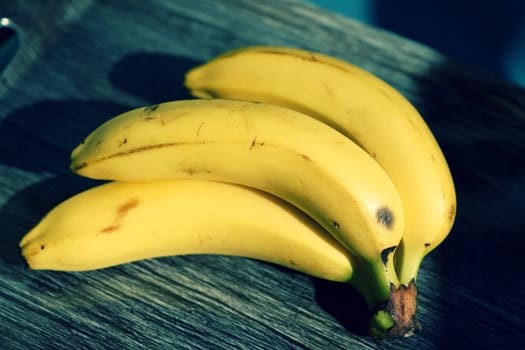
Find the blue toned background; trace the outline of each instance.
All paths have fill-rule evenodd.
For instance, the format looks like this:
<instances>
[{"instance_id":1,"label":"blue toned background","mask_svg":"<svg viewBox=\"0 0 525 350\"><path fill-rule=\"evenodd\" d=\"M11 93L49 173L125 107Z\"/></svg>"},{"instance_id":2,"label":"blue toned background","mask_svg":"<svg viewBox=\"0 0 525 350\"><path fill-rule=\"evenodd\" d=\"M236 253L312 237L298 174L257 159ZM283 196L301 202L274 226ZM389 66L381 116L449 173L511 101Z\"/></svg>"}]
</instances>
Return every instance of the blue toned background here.
<instances>
[{"instance_id":1,"label":"blue toned background","mask_svg":"<svg viewBox=\"0 0 525 350\"><path fill-rule=\"evenodd\" d=\"M491 72L500 77L525 86L525 0L517 0L481 1L477 0L429 0L425 1L415 0L309 0L323 7L343 14L362 22L391 31L431 47L447 55Z\"/></svg>"}]
</instances>

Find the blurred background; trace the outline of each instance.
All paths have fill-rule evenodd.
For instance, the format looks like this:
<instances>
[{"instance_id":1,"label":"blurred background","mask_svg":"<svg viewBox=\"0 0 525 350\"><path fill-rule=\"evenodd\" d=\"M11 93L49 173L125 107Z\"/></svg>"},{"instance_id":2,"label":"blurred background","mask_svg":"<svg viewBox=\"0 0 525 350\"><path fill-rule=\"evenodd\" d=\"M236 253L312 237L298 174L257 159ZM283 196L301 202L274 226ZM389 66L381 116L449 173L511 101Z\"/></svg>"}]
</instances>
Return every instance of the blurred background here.
<instances>
[{"instance_id":1,"label":"blurred background","mask_svg":"<svg viewBox=\"0 0 525 350\"><path fill-rule=\"evenodd\" d=\"M508 0L490 1L468 0L395 0L308 0L320 6L340 13L362 22L396 33L431 47L449 56L479 67L509 81L525 86L525 0Z\"/></svg>"},{"instance_id":2,"label":"blurred background","mask_svg":"<svg viewBox=\"0 0 525 350\"><path fill-rule=\"evenodd\" d=\"M491 1L469 0L395 0L307 0L327 9L340 13L359 21L393 32L431 47L446 55L476 66L492 73L499 77L525 87L525 0L505 0ZM8 20L0 17L0 73L18 46L18 41Z\"/></svg>"}]
</instances>

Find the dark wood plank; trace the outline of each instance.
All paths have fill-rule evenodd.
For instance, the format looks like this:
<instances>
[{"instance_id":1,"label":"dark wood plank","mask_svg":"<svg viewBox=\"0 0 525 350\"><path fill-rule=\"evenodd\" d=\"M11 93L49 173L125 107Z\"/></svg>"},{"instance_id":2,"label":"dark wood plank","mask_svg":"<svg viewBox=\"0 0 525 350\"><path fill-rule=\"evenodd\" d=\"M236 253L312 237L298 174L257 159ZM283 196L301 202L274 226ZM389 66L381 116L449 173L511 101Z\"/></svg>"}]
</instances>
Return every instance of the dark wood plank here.
<instances>
[{"instance_id":1,"label":"dark wood plank","mask_svg":"<svg viewBox=\"0 0 525 350\"><path fill-rule=\"evenodd\" d=\"M0 347L4 349L322 349L428 349L460 347L517 349L524 341L525 328L521 319L525 281L522 264L525 218L525 91L451 60L430 49L400 37L371 28L300 1L83 1L67 3L59 1L38 17L35 2L16 1L16 6L6 4L6 15L14 19L26 36L19 58L2 79L0 113ZM164 258L85 273L62 273L25 270L17 249L18 240L48 210L67 197L95 183L71 175L67 169L69 151L89 131L109 117L136 106L188 97L181 84L185 70L227 49L250 44L267 44L297 46L331 54L366 68L395 86L419 108L444 148L458 187L458 218L452 234L440 248L425 260L419 277L421 333L414 337L380 344L367 337L362 301L349 286L325 282L271 265L240 258L205 256Z\"/></svg>"}]
</instances>

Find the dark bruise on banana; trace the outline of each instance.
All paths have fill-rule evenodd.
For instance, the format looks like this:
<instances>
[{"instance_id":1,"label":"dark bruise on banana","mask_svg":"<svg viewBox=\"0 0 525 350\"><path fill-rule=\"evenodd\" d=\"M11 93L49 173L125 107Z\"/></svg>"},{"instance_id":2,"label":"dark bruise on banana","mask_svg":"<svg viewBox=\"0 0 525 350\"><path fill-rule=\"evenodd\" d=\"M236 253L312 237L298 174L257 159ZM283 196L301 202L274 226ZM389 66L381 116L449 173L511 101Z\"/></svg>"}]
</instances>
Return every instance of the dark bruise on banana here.
<instances>
[{"instance_id":1,"label":"dark bruise on banana","mask_svg":"<svg viewBox=\"0 0 525 350\"><path fill-rule=\"evenodd\" d=\"M394 220L394 214L388 207L384 206L377 209L376 214L377 222L385 227L389 230L393 230ZM381 253L381 258L385 266L387 265L390 255L393 254L397 247L398 246L393 246L384 249Z\"/></svg>"},{"instance_id":2,"label":"dark bruise on banana","mask_svg":"<svg viewBox=\"0 0 525 350\"><path fill-rule=\"evenodd\" d=\"M393 229L394 221L394 215L390 208L389 208L385 206L384 207L380 207L376 212L376 218L378 223L384 226L388 229L391 230Z\"/></svg>"}]
</instances>

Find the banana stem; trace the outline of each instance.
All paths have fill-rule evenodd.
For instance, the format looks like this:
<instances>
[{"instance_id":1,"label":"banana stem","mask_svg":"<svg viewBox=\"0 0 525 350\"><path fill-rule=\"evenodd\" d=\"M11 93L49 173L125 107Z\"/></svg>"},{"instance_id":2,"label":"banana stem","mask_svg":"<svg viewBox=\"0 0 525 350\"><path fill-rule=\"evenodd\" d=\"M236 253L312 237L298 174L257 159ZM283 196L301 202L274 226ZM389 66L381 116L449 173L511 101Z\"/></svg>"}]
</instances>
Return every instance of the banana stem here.
<instances>
[{"instance_id":1,"label":"banana stem","mask_svg":"<svg viewBox=\"0 0 525 350\"><path fill-rule=\"evenodd\" d=\"M389 302L386 307L386 311L392 316L394 322L394 326L388 330L388 338L407 337L412 335L421 329L421 325L416 318L416 314L417 304L416 300L417 296L417 289L414 279L407 285L402 284L397 287L391 286Z\"/></svg>"},{"instance_id":2,"label":"banana stem","mask_svg":"<svg viewBox=\"0 0 525 350\"><path fill-rule=\"evenodd\" d=\"M388 259L377 266L372 266L360 263L353 276L350 283L358 289L365 298L367 302L371 314L369 326L371 336L377 339L404 337L411 336L421 328L420 323L416 320L417 292L416 285L414 279L407 284L400 284L395 273L393 257L394 259L394 253L388 255Z\"/></svg>"},{"instance_id":3,"label":"banana stem","mask_svg":"<svg viewBox=\"0 0 525 350\"><path fill-rule=\"evenodd\" d=\"M375 338L381 340L386 338L390 339L394 338L411 336L421 329L421 325L416 318L416 305L417 290L414 280L408 286L403 284L398 286L391 285L390 290L390 296L388 302L379 307L372 315L370 319L370 334Z\"/></svg>"}]
</instances>

